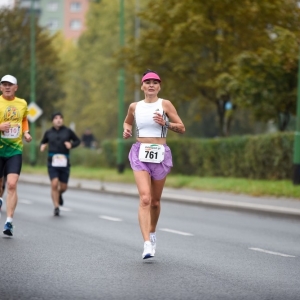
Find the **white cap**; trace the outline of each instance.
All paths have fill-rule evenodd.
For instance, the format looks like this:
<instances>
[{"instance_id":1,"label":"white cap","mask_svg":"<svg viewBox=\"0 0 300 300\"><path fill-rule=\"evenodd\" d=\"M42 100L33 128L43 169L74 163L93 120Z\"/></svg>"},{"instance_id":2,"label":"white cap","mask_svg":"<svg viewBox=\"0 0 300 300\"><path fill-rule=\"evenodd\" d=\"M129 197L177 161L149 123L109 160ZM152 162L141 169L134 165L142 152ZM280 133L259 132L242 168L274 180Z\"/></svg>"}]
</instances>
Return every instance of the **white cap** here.
<instances>
[{"instance_id":1,"label":"white cap","mask_svg":"<svg viewBox=\"0 0 300 300\"><path fill-rule=\"evenodd\" d=\"M17 84L17 80L14 76L10 75L6 75L2 77L1 82L1 83L4 82L9 82L15 85Z\"/></svg>"}]
</instances>

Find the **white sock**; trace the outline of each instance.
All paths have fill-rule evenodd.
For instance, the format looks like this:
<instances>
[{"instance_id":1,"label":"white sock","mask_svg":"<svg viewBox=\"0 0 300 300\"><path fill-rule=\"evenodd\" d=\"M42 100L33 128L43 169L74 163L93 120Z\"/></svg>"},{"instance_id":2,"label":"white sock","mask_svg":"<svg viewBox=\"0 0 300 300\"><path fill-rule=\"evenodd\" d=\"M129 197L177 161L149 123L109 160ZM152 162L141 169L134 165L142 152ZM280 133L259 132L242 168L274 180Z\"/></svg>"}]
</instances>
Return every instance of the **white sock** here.
<instances>
[{"instance_id":1,"label":"white sock","mask_svg":"<svg viewBox=\"0 0 300 300\"><path fill-rule=\"evenodd\" d=\"M7 216L6 222L8 222L12 223L13 219L14 218L8 217Z\"/></svg>"},{"instance_id":2,"label":"white sock","mask_svg":"<svg viewBox=\"0 0 300 300\"><path fill-rule=\"evenodd\" d=\"M156 241L156 232L150 232L150 241L154 241L152 242Z\"/></svg>"}]
</instances>

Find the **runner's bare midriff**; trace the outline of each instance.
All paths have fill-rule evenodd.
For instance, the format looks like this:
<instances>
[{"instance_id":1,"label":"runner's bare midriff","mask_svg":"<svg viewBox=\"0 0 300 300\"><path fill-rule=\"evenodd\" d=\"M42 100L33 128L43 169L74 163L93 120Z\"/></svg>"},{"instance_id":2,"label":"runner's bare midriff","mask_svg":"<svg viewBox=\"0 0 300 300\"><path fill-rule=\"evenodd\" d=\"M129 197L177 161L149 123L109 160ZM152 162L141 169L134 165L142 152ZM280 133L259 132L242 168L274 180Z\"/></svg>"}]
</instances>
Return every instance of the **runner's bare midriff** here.
<instances>
[{"instance_id":1,"label":"runner's bare midriff","mask_svg":"<svg viewBox=\"0 0 300 300\"><path fill-rule=\"evenodd\" d=\"M137 138L137 141L141 143L148 143L159 144L163 145L166 144L166 138L150 137L141 137Z\"/></svg>"}]
</instances>

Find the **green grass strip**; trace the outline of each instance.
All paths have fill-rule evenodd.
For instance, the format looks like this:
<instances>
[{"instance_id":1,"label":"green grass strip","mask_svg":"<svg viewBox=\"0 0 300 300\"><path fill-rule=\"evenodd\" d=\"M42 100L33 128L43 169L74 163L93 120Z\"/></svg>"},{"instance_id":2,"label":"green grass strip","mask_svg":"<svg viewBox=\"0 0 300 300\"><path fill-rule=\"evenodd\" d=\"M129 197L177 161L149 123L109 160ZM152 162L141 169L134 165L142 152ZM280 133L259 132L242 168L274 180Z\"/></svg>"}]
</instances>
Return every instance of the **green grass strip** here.
<instances>
[{"instance_id":1,"label":"green grass strip","mask_svg":"<svg viewBox=\"0 0 300 300\"><path fill-rule=\"evenodd\" d=\"M247 194L253 196L266 196L294 198L300 198L300 186L293 185L292 181L284 180L270 181L272 180L256 180L239 178L217 177L203 177L191 176L175 175L169 174L167 178L166 185L167 187L180 188L189 188L197 190L208 191L228 192L238 194ZM116 169L103 169L89 168L78 166L71 166L71 177L75 178L92 179L110 182L115 182L134 183L134 179L132 171L127 168L123 174L119 174ZM23 173L39 174L47 174L47 170L46 166L35 166L23 165L22 170Z\"/></svg>"}]
</instances>

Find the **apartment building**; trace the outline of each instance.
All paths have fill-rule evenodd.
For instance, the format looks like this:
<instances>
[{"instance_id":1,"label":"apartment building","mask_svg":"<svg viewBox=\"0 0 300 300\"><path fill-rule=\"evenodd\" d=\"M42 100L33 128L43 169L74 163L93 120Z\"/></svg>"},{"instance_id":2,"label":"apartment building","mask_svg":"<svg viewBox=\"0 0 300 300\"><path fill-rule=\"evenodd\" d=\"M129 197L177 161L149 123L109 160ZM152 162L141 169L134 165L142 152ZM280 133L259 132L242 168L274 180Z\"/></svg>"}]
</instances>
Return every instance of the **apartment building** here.
<instances>
[{"instance_id":1,"label":"apartment building","mask_svg":"<svg viewBox=\"0 0 300 300\"><path fill-rule=\"evenodd\" d=\"M41 11L40 16L40 24L48 28L52 32L56 32L57 30L61 30L66 38L76 40L85 29L85 16L88 9L89 4L89 0L40 0L40 7Z\"/></svg>"},{"instance_id":2,"label":"apartment building","mask_svg":"<svg viewBox=\"0 0 300 300\"><path fill-rule=\"evenodd\" d=\"M20 0L20 6L24 8L30 8L32 4L39 17L39 24L44 27L45 27L52 33L60 31L64 34L65 38L74 40L78 39L78 38L85 29L85 18L89 5L89 0Z\"/></svg>"}]
</instances>

